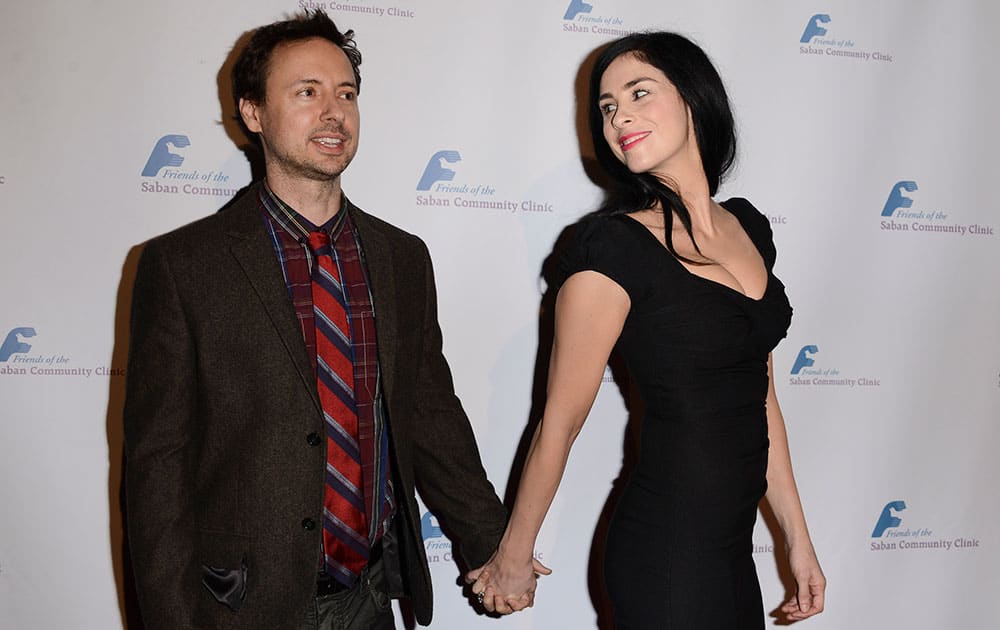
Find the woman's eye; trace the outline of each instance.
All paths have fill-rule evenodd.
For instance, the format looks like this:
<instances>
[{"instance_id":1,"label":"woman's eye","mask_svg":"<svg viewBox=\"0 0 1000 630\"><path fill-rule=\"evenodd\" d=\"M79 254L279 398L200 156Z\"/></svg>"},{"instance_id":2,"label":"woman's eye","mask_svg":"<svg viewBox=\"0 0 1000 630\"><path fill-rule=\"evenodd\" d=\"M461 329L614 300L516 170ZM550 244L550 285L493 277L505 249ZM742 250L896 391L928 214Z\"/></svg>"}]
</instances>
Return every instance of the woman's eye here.
<instances>
[{"instance_id":1,"label":"woman's eye","mask_svg":"<svg viewBox=\"0 0 1000 630\"><path fill-rule=\"evenodd\" d=\"M638 99L643 97L644 96L648 95L648 91L644 89L636 89L633 93L633 98L637 100Z\"/></svg>"},{"instance_id":2,"label":"woman's eye","mask_svg":"<svg viewBox=\"0 0 1000 630\"><path fill-rule=\"evenodd\" d=\"M616 105L609 103L600 106L602 113L607 114L613 113L616 109Z\"/></svg>"}]
</instances>

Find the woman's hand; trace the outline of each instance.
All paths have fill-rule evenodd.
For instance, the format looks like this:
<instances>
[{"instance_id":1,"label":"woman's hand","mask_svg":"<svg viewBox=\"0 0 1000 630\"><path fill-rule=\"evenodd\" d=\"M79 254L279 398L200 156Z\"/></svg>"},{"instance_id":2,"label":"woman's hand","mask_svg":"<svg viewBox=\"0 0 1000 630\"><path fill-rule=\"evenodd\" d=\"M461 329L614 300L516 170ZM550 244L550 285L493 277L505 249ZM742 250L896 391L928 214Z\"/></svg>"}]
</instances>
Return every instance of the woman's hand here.
<instances>
[{"instance_id":1,"label":"woman's hand","mask_svg":"<svg viewBox=\"0 0 1000 630\"><path fill-rule=\"evenodd\" d=\"M823 611L825 595L826 579L820 567L814 550L811 545L797 545L789 548L788 554L790 567L796 583L797 592L780 607L781 612L791 621L796 621L808 618Z\"/></svg>"},{"instance_id":2,"label":"woman's hand","mask_svg":"<svg viewBox=\"0 0 1000 630\"><path fill-rule=\"evenodd\" d=\"M529 562L513 561L497 550L488 562L481 567L471 571L466 576L466 582L472 585L472 591L487 611L506 614L522 610L533 605L538 574L547 575L552 571L533 558Z\"/></svg>"}]
</instances>

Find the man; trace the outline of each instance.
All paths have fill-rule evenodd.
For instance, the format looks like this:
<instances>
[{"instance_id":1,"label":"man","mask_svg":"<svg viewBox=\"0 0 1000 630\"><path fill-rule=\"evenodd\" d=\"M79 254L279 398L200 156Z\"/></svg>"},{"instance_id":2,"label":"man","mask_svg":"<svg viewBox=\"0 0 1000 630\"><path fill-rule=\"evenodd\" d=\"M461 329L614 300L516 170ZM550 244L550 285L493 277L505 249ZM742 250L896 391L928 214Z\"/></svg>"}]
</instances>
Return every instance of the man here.
<instances>
[{"instance_id":1,"label":"man","mask_svg":"<svg viewBox=\"0 0 1000 630\"><path fill-rule=\"evenodd\" d=\"M242 123L263 148L266 176L223 211L148 242L140 262L134 293L125 424L129 534L140 606L147 627L224 629L393 628L390 598L410 597L417 622L429 624L432 613L431 587L414 487L457 541L457 550L471 568L488 560L503 531L506 514L484 472L469 422L455 396L437 319L435 289L429 256L421 240L361 211L342 194L340 176L358 150L360 59L349 30L343 34L323 12L308 13L258 29L233 67L233 91Z\"/></svg>"}]
</instances>

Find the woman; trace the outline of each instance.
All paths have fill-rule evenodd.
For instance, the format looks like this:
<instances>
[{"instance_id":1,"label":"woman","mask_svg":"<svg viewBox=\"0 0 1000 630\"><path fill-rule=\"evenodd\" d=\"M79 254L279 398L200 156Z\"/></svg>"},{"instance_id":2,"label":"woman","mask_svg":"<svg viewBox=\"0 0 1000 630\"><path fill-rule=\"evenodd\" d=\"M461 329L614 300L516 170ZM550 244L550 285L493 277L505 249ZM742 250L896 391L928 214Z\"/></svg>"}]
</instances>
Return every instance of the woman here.
<instances>
[{"instance_id":1,"label":"woman","mask_svg":"<svg viewBox=\"0 0 1000 630\"><path fill-rule=\"evenodd\" d=\"M645 411L639 461L609 526L604 574L618 628L737 629L764 628L764 612L752 555L752 535L759 501L765 494L784 533L796 591L780 608L789 620L804 619L823 610L825 582L810 539L791 468L783 419L775 395L770 352L787 331L792 311L781 283L772 273L775 255L769 221L742 198L718 204L712 198L735 156L734 122L722 81L704 52L689 40L668 32L631 35L610 44L598 58L590 80L589 122L598 159L615 185L604 208L580 223L574 243L564 261L565 278L556 300L555 330L545 411L530 446L511 519L494 558L467 576L486 607L504 614L532 604L536 573L549 571L532 562L535 538L561 478L570 449L594 401L609 354L617 344L640 391Z\"/></svg>"}]
</instances>

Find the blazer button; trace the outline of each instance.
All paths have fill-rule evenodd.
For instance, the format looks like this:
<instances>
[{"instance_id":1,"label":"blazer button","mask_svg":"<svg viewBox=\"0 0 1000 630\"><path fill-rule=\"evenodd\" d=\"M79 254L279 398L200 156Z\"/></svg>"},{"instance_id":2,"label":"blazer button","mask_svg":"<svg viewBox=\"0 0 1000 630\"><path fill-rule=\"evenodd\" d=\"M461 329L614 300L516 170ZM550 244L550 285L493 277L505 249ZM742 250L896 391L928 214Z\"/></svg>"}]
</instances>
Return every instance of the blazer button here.
<instances>
[{"instance_id":1,"label":"blazer button","mask_svg":"<svg viewBox=\"0 0 1000 630\"><path fill-rule=\"evenodd\" d=\"M321 445L322 441L319 435L315 432L309 434L306 438L307 443L312 446L316 446Z\"/></svg>"},{"instance_id":2,"label":"blazer button","mask_svg":"<svg viewBox=\"0 0 1000 630\"><path fill-rule=\"evenodd\" d=\"M315 521L310 518L304 518L301 523L303 529L310 531L315 529L316 525Z\"/></svg>"}]
</instances>

